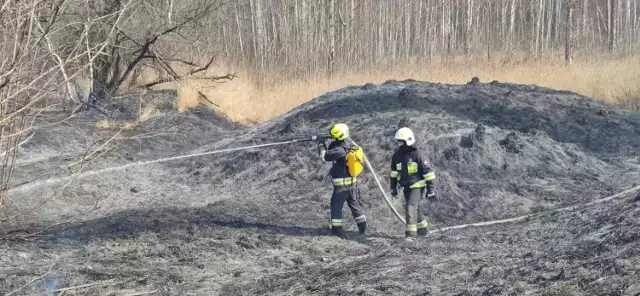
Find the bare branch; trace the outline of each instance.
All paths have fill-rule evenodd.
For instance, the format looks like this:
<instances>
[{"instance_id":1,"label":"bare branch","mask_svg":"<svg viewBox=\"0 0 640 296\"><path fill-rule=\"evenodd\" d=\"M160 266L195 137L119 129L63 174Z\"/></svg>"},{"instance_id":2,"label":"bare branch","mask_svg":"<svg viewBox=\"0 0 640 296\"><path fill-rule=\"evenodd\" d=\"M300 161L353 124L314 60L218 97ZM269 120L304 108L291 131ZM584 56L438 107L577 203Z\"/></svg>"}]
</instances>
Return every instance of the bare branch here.
<instances>
[{"instance_id":1,"label":"bare branch","mask_svg":"<svg viewBox=\"0 0 640 296\"><path fill-rule=\"evenodd\" d=\"M75 162L68 165L68 167L71 167L76 165L77 164L84 164L84 162L107 145L112 141L117 138L117 136L125 129L120 129L117 133L108 139L99 147L89 154L87 155L85 152L85 156L83 156L81 160Z\"/></svg>"},{"instance_id":2,"label":"bare branch","mask_svg":"<svg viewBox=\"0 0 640 296\"><path fill-rule=\"evenodd\" d=\"M193 79L202 80L207 80L216 82L226 80L233 80L233 78L238 77L234 74L227 74L223 76L219 76L199 77ZM159 84L178 81L180 79L170 78L166 78L164 79L160 79L156 81L148 83L141 87L148 88L155 86Z\"/></svg>"},{"instance_id":3,"label":"bare branch","mask_svg":"<svg viewBox=\"0 0 640 296\"><path fill-rule=\"evenodd\" d=\"M43 38L49 34L52 28L56 22L59 14L60 12L60 8L62 5L66 0L60 0L59 2L54 4L54 10L50 18L47 22L48 24L47 26L43 31L41 27L41 29L43 33L39 40L35 42L35 44L39 44ZM37 26L41 26L39 21Z\"/></svg>"},{"instance_id":4,"label":"bare branch","mask_svg":"<svg viewBox=\"0 0 640 296\"><path fill-rule=\"evenodd\" d=\"M0 82L0 89L4 88L5 87L9 84L10 80L10 77L6 77L5 79L4 77L2 82Z\"/></svg>"},{"instance_id":5,"label":"bare branch","mask_svg":"<svg viewBox=\"0 0 640 296\"><path fill-rule=\"evenodd\" d=\"M136 56L129 64L115 84L111 87L119 87L127 78L128 80L130 74L140 61L141 61L154 55L158 61L157 55L151 54L151 48L161 37L177 31L186 25L205 16L218 7L213 4L209 4L203 9L197 10L198 12L173 26L162 31L145 40L134 53ZM166 69L172 76L178 76L169 65ZM129 39L133 41L134 39L129 37Z\"/></svg>"}]
</instances>

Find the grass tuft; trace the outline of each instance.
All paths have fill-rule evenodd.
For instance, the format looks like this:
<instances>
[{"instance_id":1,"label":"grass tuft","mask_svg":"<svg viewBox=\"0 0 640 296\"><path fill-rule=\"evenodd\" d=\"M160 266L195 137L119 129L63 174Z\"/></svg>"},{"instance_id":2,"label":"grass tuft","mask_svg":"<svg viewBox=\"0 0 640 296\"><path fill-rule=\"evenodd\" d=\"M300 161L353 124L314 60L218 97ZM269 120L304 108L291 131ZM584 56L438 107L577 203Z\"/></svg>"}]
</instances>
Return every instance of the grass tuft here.
<instances>
[{"instance_id":1,"label":"grass tuft","mask_svg":"<svg viewBox=\"0 0 640 296\"><path fill-rule=\"evenodd\" d=\"M628 89L622 92L616 96L616 100L617 101L613 102L622 108L635 112L640 112L640 83L637 88Z\"/></svg>"},{"instance_id":2,"label":"grass tuft","mask_svg":"<svg viewBox=\"0 0 640 296\"><path fill-rule=\"evenodd\" d=\"M110 130L123 129L127 130L134 129L137 127L137 123L133 122L125 122L119 123L112 120L101 120L96 123L96 128Z\"/></svg>"},{"instance_id":3,"label":"grass tuft","mask_svg":"<svg viewBox=\"0 0 640 296\"><path fill-rule=\"evenodd\" d=\"M148 120L161 116L162 114L158 109L156 105L146 105L141 111L138 120L140 122L148 121Z\"/></svg>"},{"instance_id":4,"label":"grass tuft","mask_svg":"<svg viewBox=\"0 0 640 296\"><path fill-rule=\"evenodd\" d=\"M114 129L118 128L118 124L115 121L111 120L101 120L96 123L96 128L101 129Z\"/></svg>"}]
</instances>

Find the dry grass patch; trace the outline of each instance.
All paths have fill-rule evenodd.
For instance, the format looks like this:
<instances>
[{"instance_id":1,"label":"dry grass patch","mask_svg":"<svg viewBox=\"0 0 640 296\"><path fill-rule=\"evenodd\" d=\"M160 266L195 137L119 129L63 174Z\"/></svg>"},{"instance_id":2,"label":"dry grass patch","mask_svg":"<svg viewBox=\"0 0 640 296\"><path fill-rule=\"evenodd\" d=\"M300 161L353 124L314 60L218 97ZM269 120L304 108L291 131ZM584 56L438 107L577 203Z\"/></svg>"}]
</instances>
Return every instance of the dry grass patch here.
<instances>
[{"instance_id":1,"label":"dry grass patch","mask_svg":"<svg viewBox=\"0 0 640 296\"><path fill-rule=\"evenodd\" d=\"M119 129L123 129L127 130L136 128L137 127L137 123L133 122L127 122L119 123L112 120L101 120L96 123L96 128L101 129L114 130Z\"/></svg>"},{"instance_id":2,"label":"dry grass patch","mask_svg":"<svg viewBox=\"0 0 640 296\"><path fill-rule=\"evenodd\" d=\"M242 123L263 122L278 116L321 95L347 86L371 83L380 84L391 79L399 80L410 79L442 83L465 84L475 75L483 82L497 81L521 84L533 84L560 90L566 90L638 111L640 87L640 58L628 58L615 60L597 59L586 61L575 60L573 65L565 66L561 58L554 57L547 61L505 60L497 60L493 63L461 60L445 63L439 62L421 66L416 63L398 64L394 67L385 67L362 73L340 73L330 80L321 75L309 80L283 80L269 87L260 89L243 72L230 82L218 83L201 80L194 80L178 85L163 86L178 90L178 111L184 111L202 104L206 104L225 114L231 119ZM200 97L198 92L203 93L215 106Z\"/></svg>"},{"instance_id":3,"label":"dry grass patch","mask_svg":"<svg viewBox=\"0 0 640 296\"><path fill-rule=\"evenodd\" d=\"M620 93L617 97L615 103L619 106L634 112L640 112L640 82L638 87L634 89L629 89Z\"/></svg>"},{"instance_id":4,"label":"dry grass patch","mask_svg":"<svg viewBox=\"0 0 640 296\"><path fill-rule=\"evenodd\" d=\"M112 120L108 120L104 119L106 120L101 120L96 123L96 128L101 129L114 129L118 128L118 124L114 121Z\"/></svg>"},{"instance_id":5,"label":"dry grass patch","mask_svg":"<svg viewBox=\"0 0 640 296\"><path fill-rule=\"evenodd\" d=\"M200 103L198 92L202 86L195 82L187 84L178 86L177 89L178 102L177 103L178 111L182 112L192 108L199 107Z\"/></svg>"},{"instance_id":6,"label":"dry grass patch","mask_svg":"<svg viewBox=\"0 0 640 296\"><path fill-rule=\"evenodd\" d=\"M226 89L216 90L221 101L231 100L231 96L224 96L231 93L236 105L224 109L231 118L245 117L260 122L276 117L322 94L351 85L363 85L369 82L379 84L391 79L401 80L410 78L424 81L461 84L468 82L474 76L478 76L482 82L497 81L522 84L534 84L555 89L573 91L580 94L614 104L623 102L622 106L636 109L640 101L640 59L633 58L616 61L597 61L577 63L568 67L561 63L539 62L531 62L515 64L489 65L470 65L456 64L444 66L420 67L402 66L395 69L366 73L344 74L333 80L319 79L308 81L295 81L285 82L268 89L259 91L244 83L237 84L238 91L230 91Z\"/></svg>"},{"instance_id":7,"label":"dry grass patch","mask_svg":"<svg viewBox=\"0 0 640 296\"><path fill-rule=\"evenodd\" d=\"M148 121L149 120L160 116L163 114L158 110L157 106L152 104L153 105L148 105L143 108L140 112L138 120L140 122Z\"/></svg>"}]
</instances>

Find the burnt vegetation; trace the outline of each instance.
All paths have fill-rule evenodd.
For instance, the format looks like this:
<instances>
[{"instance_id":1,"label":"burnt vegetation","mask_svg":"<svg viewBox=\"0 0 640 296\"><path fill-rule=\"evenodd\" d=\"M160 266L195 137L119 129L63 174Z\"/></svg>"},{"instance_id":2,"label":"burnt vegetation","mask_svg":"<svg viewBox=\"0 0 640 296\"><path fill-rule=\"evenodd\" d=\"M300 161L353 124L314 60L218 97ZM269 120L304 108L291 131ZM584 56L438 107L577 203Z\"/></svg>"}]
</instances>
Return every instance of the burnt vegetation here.
<instances>
[{"instance_id":1,"label":"burnt vegetation","mask_svg":"<svg viewBox=\"0 0 640 296\"><path fill-rule=\"evenodd\" d=\"M574 65L576 56L630 57L638 53L640 1L482 0L448 1L322 1L295 0L189 1L108 0L0 1L0 291L1 295L270 295L526 295L638 295L640 272L640 116L632 100L625 101L624 109L571 92L499 81L487 83L472 75L468 83L454 84L397 79L346 87L327 93L266 122L243 126L209 107L221 107L204 92L197 91L198 103L186 112L176 112L176 90L157 90L164 84L182 85L201 80L214 87L238 78L226 65L249 69L251 82L266 89L277 79L340 79L343 72L386 68L392 64L425 66L436 60L509 60L522 53L529 59L542 59L561 49L564 63ZM365 238L355 236L356 228L346 212L346 239L331 237L327 228L331 186L326 180L327 164L319 162L313 145L307 143L156 162L162 158L324 134L336 122L347 123L386 187L394 133L400 127L412 127L423 154L435 171L438 200L423 205L433 233L414 243L401 240L404 230L383 201L367 169L359 187L372 232ZM457 228L461 225L513 218L510 222ZM393 204L402 211L401 198Z\"/></svg>"}]
</instances>

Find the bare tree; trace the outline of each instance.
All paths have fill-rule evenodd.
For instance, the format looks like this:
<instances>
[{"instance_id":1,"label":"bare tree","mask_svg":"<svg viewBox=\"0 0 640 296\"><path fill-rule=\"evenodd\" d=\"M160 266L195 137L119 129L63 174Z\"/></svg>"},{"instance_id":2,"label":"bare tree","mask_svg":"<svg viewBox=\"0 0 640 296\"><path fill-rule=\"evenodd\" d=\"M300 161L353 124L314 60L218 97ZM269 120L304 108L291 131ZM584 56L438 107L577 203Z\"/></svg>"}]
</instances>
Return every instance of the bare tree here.
<instances>
[{"instance_id":1,"label":"bare tree","mask_svg":"<svg viewBox=\"0 0 640 296\"><path fill-rule=\"evenodd\" d=\"M45 98L57 93L58 82L63 82L60 74L66 63L78 56L65 59L55 59L44 42L52 32L52 28L59 19L61 1L42 6L37 0L26 1L8 1L0 5L0 34L4 39L0 44L0 204L1 209L7 196L7 190L13 175L14 169L20 146L29 140L31 136L31 127L35 118L43 104L47 103Z\"/></svg>"},{"instance_id":2,"label":"bare tree","mask_svg":"<svg viewBox=\"0 0 640 296\"><path fill-rule=\"evenodd\" d=\"M191 43L185 31L194 29L202 20L212 15L221 5L220 1L195 0L178 4L170 0L167 9L171 9L171 18L167 17L164 11L156 9L157 1L138 1L103 0L99 1L90 1L84 6L77 4L75 13L70 15L58 33L62 36L73 36L72 42L85 41L88 49L87 59L82 62L89 62L91 69L92 92L98 100L108 97L116 93L127 80L135 80L135 75L142 66L154 69L160 76L157 80L143 85L149 87L162 83L181 80L185 74L190 75L202 73L212 65L213 58L195 60L180 53ZM180 73L176 67L186 67L191 68L185 73ZM203 79L219 80L229 78L225 77L204 77ZM72 24L82 24L87 30L78 30L78 25ZM62 43L57 47L68 48L69 43ZM176 46L166 46L173 43L180 44L180 48ZM126 22L119 21L126 18ZM86 36L81 35L86 31Z\"/></svg>"}]
</instances>

